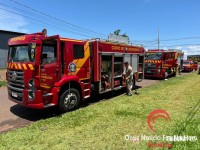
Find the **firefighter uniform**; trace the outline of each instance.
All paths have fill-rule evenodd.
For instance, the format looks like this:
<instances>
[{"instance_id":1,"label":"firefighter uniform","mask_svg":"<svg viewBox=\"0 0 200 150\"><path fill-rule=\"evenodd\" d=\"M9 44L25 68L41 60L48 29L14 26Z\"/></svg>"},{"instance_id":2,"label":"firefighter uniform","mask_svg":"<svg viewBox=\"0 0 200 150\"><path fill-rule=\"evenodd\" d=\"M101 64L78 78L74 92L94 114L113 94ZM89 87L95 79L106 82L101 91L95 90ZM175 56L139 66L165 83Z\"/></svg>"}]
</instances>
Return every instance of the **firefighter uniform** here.
<instances>
[{"instance_id":1,"label":"firefighter uniform","mask_svg":"<svg viewBox=\"0 0 200 150\"><path fill-rule=\"evenodd\" d=\"M128 62L123 63L125 64L125 69L123 73L123 75L125 75L126 82L127 94L127 95L131 96L132 94L131 93L132 85L133 75L133 71L132 67L128 64Z\"/></svg>"}]
</instances>

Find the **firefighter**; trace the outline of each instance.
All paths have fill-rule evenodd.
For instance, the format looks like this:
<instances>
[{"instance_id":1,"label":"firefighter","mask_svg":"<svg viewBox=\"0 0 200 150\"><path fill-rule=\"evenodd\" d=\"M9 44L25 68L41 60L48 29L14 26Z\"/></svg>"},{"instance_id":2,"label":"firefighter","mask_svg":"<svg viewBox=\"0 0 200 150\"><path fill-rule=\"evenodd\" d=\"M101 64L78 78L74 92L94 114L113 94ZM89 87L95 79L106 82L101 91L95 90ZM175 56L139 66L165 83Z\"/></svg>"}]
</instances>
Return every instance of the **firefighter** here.
<instances>
[{"instance_id":1,"label":"firefighter","mask_svg":"<svg viewBox=\"0 0 200 150\"><path fill-rule=\"evenodd\" d=\"M127 91L127 95L129 96L133 95L131 93L132 85L133 71L132 67L131 67L127 61L124 62L125 69L123 73L123 74L125 78Z\"/></svg>"}]
</instances>

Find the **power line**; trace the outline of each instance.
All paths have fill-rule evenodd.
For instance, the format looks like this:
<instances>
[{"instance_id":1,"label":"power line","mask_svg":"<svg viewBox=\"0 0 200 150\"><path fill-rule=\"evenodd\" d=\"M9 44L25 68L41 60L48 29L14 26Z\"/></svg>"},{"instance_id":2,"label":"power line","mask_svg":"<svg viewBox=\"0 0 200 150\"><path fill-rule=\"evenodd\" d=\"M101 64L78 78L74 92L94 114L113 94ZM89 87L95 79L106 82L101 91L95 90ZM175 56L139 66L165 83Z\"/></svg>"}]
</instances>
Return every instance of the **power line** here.
<instances>
[{"instance_id":1,"label":"power line","mask_svg":"<svg viewBox=\"0 0 200 150\"><path fill-rule=\"evenodd\" d=\"M160 42L166 42L170 41L170 42L174 41L174 42L182 40L187 40L196 39L200 39L200 37L184 37L180 38L168 39L160 39ZM154 40L148 40L150 41L146 40L147 41L143 40L145 41L139 40L130 41L133 43L139 43L143 45L149 45L147 46L152 45L153 45L157 44L158 40L156 39Z\"/></svg>"},{"instance_id":2,"label":"power line","mask_svg":"<svg viewBox=\"0 0 200 150\"><path fill-rule=\"evenodd\" d=\"M170 39L160 40L163 41L169 41L182 40L195 39L200 39L200 37L184 37L182 38Z\"/></svg>"},{"instance_id":3,"label":"power line","mask_svg":"<svg viewBox=\"0 0 200 150\"><path fill-rule=\"evenodd\" d=\"M37 22L41 24L45 24L55 28L58 28L66 31L74 34L78 34L86 37L92 37L90 35L82 34L83 33L78 33L74 31L70 31L70 30L63 28L65 27L56 26L58 25L53 25L49 23L41 21L31 17L23 15L13 11L7 9L1 8L0 9L11 13L16 15L16 14L23 17L27 17L25 18L32 20L30 21L34 21ZM13 15L12 17L14 17Z\"/></svg>"},{"instance_id":4,"label":"power line","mask_svg":"<svg viewBox=\"0 0 200 150\"><path fill-rule=\"evenodd\" d=\"M89 35L93 34L92 35L94 34L106 36L104 34L92 31L70 23L57 18L42 12L28 6L18 2L14 0L10 0L11 2L15 2L14 3L24 7L32 11L44 16L57 21L65 24L72 27L63 27L60 23L59 25L55 25L55 22L53 25L47 22L42 21L28 16L25 16L27 18L31 20L41 24L45 24L52 27L61 29L74 34L77 34L88 37L93 37ZM154 40L135 40L130 42L135 43L137 43L137 41L140 45L144 45L145 47L152 46L157 44L157 40L156 39ZM200 38L200 37L184 37L182 38L166 39L162 39L159 41L163 42L183 40L198 39ZM175 45L161 45L162 47L166 46L171 47L176 46L193 45L191 44L179 44ZM9 10L3 9L6 11L8 11L14 14L17 14L21 16L24 16L18 13ZM12 6L12 8L18 9L19 10L23 12L26 12L31 13L27 11L22 9L18 8ZM89 34L81 34L83 33L79 33L82 32L87 32ZM12 17L14 20L14 16L9 16ZM34 15L38 15L34 13ZM75 31L71 31L71 30L75 30ZM76 32L78 31L81 31L79 32ZM194 44L197 45L199 44ZM1 4L3 4L2 2Z\"/></svg>"},{"instance_id":5,"label":"power line","mask_svg":"<svg viewBox=\"0 0 200 150\"><path fill-rule=\"evenodd\" d=\"M6 4L0 3L1 5L3 5L3 6L9 6L9 8L14 8L14 9L20 10L20 12L25 12L26 14L29 13L31 16L34 16L30 12L15 7L17 7L9 6L9 5L5 5ZM63 26L60 24L58 26ZM71 28L68 28L69 30L71 30ZM17 20L13 17L13 19ZM46 24L43 20L44 24ZM39 15L36 15L36 16L39 16L40 17ZM20 16L23 16L23 15L20 15ZM55 25L55 22L53 24ZM66 28L65 26L63 28ZM73 33L76 33L72 31ZM31 17L32 19L33 17ZM87 37L89 37L88 35ZM30 20L30 17L29 17ZM31 21L33 21L31 20ZM35 15L35 14L34 14ZM27 17L27 16L26 16ZM72 29L73 30L73 29ZM77 31L76 31L77 32Z\"/></svg>"},{"instance_id":6,"label":"power line","mask_svg":"<svg viewBox=\"0 0 200 150\"><path fill-rule=\"evenodd\" d=\"M196 39L199 37L189 37L187 38L179 38L180 40L179 41L175 41L167 40L161 41L161 46L166 45L184 45L182 44L186 45L189 45L193 43L200 43L200 41L198 40L193 40L191 39ZM157 44L156 40L154 43L151 43L147 44L143 43L143 45L147 46L145 47L152 46L156 46ZM181 39L188 39L189 40L190 38L190 41L186 41Z\"/></svg>"},{"instance_id":7,"label":"power line","mask_svg":"<svg viewBox=\"0 0 200 150\"><path fill-rule=\"evenodd\" d=\"M99 35L104 37L107 36L107 35L97 32L84 28L73 24L60 19L52 16L43 12L37 10L31 7L24 4L18 2L14 0L10 0L11 2L15 2L14 3L24 7L38 13L50 18L55 20L66 24L75 28L80 29L78 30L82 29L81 30L89 32L90 34L94 34Z\"/></svg>"},{"instance_id":8,"label":"power line","mask_svg":"<svg viewBox=\"0 0 200 150\"><path fill-rule=\"evenodd\" d=\"M65 28L65 32L66 30L71 33L80 35L88 37L92 37L93 38L97 36L97 35L90 33L87 32L79 29L75 29L71 27L67 27L68 25L66 27L66 23L65 25L59 22L59 24L54 20L54 22L52 22L52 23L55 29L55 24L58 24L57 26L60 30L60 27ZM32 20L34 15L38 16L40 14L36 14L32 12L29 12L25 10L11 6L7 5L3 3L0 3L2 5L6 7L13 8L14 8L14 10L19 10L19 11L23 13L21 14L30 14L28 15L32 17L28 17L28 20L29 18L32 22L31 18ZM44 20L46 20L47 18L44 18L45 19L40 19L40 23L41 24L42 24L41 22L45 23L43 24L48 24L48 25L51 23L44 22ZM17 13L19 16L24 16L22 15L17 12L15 14ZM38 23L38 19L34 19L35 22L37 20ZM12 12L14 15L13 10L9 10L12 11ZM42 17L40 16L39 16L40 18ZM46 16L41 16L44 17ZM25 16L27 17L27 15ZM48 16L48 20L49 18ZM42 22L41 20L42 20L43 20Z\"/></svg>"},{"instance_id":9,"label":"power line","mask_svg":"<svg viewBox=\"0 0 200 150\"><path fill-rule=\"evenodd\" d=\"M197 46L200 46L200 44L196 43L198 44L194 43L189 43L191 44L187 44L173 45L162 45L162 47L170 47L183 46L195 46L193 45Z\"/></svg>"}]
</instances>

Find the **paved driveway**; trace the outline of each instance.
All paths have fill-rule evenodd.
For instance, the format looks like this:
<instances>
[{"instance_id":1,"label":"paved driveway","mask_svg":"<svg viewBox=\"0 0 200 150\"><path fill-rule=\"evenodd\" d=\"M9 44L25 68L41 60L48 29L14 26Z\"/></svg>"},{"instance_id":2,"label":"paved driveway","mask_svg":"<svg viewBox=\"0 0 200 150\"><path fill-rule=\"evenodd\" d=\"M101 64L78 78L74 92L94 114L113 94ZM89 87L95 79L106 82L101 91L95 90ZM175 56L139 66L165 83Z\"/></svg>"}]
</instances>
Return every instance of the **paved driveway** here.
<instances>
[{"instance_id":1,"label":"paved driveway","mask_svg":"<svg viewBox=\"0 0 200 150\"><path fill-rule=\"evenodd\" d=\"M27 108L17 104L9 100L8 101L7 88L5 87L0 87L0 104L1 102L0 109L0 132L6 131L25 126L35 121L42 119L48 118L56 115L56 113L57 113L55 108L50 108L42 110L36 110Z\"/></svg>"}]
</instances>

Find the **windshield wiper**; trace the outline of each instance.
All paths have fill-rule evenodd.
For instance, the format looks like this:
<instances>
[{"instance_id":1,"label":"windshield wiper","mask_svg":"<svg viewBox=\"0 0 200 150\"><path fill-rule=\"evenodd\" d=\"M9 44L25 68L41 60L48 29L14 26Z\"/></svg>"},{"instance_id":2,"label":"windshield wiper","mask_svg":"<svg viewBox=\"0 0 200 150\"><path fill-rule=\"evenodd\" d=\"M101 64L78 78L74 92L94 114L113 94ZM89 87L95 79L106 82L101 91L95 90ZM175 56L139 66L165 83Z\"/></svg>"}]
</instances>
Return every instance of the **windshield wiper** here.
<instances>
[{"instance_id":1,"label":"windshield wiper","mask_svg":"<svg viewBox=\"0 0 200 150\"><path fill-rule=\"evenodd\" d=\"M27 58L24 58L22 59L19 60L18 58L18 62L29 62L31 61Z\"/></svg>"},{"instance_id":2,"label":"windshield wiper","mask_svg":"<svg viewBox=\"0 0 200 150\"><path fill-rule=\"evenodd\" d=\"M23 62L29 62L31 61L27 58L25 58L24 57Z\"/></svg>"}]
</instances>

